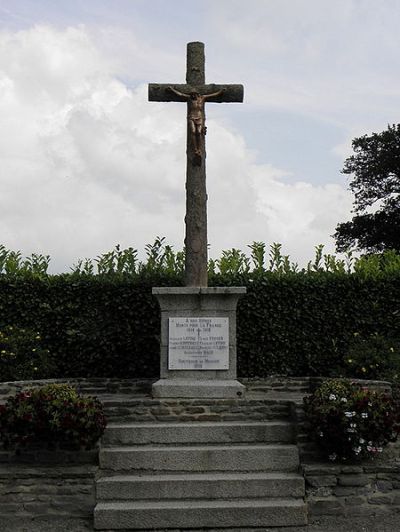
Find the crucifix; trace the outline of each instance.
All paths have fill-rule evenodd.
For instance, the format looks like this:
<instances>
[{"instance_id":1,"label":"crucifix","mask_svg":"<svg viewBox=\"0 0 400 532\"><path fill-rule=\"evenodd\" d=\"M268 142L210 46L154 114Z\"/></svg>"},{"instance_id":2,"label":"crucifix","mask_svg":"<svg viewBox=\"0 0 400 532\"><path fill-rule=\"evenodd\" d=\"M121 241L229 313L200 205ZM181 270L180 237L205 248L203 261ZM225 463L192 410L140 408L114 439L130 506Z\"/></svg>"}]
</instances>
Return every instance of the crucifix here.
<instances>
[{"instance_id":1,"label":"crucifix","mask_svg":"<svg viewBox=\"0 0 400 532\"><path fill-rule=\"evenodd\" d=\"M205 102L243 102L243 85L218 85L205 83L205 65L204 44L200 42L192 42L187 44L186 84L149 84L149 101L157 101L164 102L175 101L187 103L187 152L186 195L186 211L185 222L186 226L185 243L185 286L207 287L207 246L207 204L205 160L206 156L205 143L206 128L205 123Z\"/></svg>"}]
</instances>

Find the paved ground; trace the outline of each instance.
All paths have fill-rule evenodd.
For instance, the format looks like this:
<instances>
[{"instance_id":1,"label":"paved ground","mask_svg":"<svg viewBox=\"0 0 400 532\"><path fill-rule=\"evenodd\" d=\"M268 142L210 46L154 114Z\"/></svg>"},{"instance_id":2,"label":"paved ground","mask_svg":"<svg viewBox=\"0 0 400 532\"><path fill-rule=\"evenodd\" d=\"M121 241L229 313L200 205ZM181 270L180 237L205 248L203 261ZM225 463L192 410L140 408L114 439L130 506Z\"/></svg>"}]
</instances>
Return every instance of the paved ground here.
<instances>
[{"instance_id":1,"label":"paved ground","mask_svg":"<svg viewBox=\"0 0 400 532\"><path fill-rule=\"evenodd\" d=\"M360 518L356 517L348 518L343 518L331 517L318 520L306 527L299 527L255 529L234 529L224 530L224 532L295 532L400 532L400 514L388 516L379 516L367 518ZM0 528L1 532L86 532L94 530L91 522L83 520L55 520L50 518L35 520L36 521L11 519L7 520L0 520ZM202 529L196 532L222 532L221 529L216 530ZM188 532L186 531L168 530L164 532ZM152 531L140 531L143 532L154 532Z\"/></svg>"}]
</instances>

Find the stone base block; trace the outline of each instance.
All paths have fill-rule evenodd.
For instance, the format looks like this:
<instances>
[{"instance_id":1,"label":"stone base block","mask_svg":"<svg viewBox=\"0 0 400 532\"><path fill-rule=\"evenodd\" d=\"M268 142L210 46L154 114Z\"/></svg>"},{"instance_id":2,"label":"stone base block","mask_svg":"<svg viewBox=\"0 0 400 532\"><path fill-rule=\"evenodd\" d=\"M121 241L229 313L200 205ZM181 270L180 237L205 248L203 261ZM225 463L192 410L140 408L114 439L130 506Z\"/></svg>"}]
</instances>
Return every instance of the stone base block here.
<instances>
[{"instance_id":1,"label":"stone base block","mask_svg":"<svg viewBox=\"0 0 400 532\"><path fill-rule=\"evenodd\" d=\"M243 398L246 390L245 386L240 383L236 380L217 380L213 379L207 380L185 379L161 379L153 384L152 389L153 397L160 398Z\"/></svg>"}]
</instances>

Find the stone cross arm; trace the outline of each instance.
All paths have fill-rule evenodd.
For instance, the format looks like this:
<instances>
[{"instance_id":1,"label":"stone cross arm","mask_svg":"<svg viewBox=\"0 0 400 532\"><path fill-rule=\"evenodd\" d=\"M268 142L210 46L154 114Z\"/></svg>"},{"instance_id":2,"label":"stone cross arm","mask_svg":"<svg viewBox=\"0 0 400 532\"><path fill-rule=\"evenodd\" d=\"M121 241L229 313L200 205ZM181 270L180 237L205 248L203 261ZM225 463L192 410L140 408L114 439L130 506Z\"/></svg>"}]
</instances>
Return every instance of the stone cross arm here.
<instances>
[{"instance_id":1,"label":"stone cross arm","mask_svg":"<svg viewBox=\"0 0 400 532\"><path fill-rule=\"evenodd\" d=\"M211 97L207 102L226 103L243 102L243 96L244 92L243 85L239 84L227 84L223 85L215 84L199 84L194 85L184 84L161 84L151 83L148 87L148 97L149 101L169 102L169 101L182 102L186 101L186 99L176 94L170 90L171 87L177 91L188 95L192 92L196 92L202 95L212 94L222 90L224 92L218 96Z\"/></svg>"}]
</instances>

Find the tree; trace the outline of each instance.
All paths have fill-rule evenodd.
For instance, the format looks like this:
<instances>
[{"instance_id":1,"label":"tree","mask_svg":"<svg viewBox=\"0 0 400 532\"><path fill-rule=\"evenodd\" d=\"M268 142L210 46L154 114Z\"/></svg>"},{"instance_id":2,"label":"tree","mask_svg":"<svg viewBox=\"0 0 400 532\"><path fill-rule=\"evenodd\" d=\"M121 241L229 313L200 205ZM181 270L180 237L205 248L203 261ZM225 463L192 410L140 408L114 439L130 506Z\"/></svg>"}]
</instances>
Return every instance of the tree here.
<instances>
[{"instance_id":1,"label":"tree","mask_svg":"<svg viewBox=\"0 0 400 532\"><path fill-rule=\"evenodd\" d=\"M354 194L353 211L355 215L351 221L338 224L334 235L337 251L344 251L349 248L353 248L371 253L381 252L388 249L394 249L400 252L400 124L389 126L385 131L356 138L352 141L353 155L346 159L342 173L354 175L349 187Z\"/></svg>"}]
</instances>

